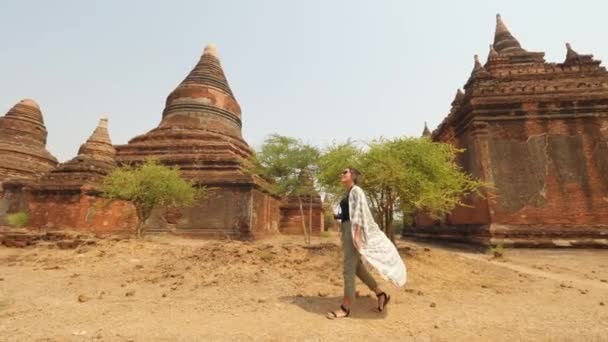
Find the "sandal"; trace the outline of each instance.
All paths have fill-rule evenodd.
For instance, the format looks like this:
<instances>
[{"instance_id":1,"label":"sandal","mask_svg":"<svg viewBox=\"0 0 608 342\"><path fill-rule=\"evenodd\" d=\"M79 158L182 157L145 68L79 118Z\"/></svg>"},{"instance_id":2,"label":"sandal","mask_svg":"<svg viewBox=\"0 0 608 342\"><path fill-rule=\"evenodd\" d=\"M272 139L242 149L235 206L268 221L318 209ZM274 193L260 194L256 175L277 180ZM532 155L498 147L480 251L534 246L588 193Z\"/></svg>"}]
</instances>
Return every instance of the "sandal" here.
<instances>
[{"instance_id":1,"label":"sandal","mask_svg":"<svg viewBox=\"0 0 608 342\"><path fill-rule=\"evenodd\" d=\"M340 309L344 314L343 316L338 316L338 310L330 312L327 313L326 316L328 319L332 319L344 318L349 317L350 313L350 309L348 309L342 305L341 304Z\"/></svg>"},{"instance_id":2,"label":"sandal","mask_svg":"<svg viewBox=\"0 0 608 342\"><path fill-rule=\"evenodd\" d=\"M382 305L383 306L380 306L380 302L378 302L378 312L383 312L385 308L390 301L391 297L384 292L382 292L376 295L379 301L380 297L384 297L384 301Z\"/></svg>"}]
</instances>

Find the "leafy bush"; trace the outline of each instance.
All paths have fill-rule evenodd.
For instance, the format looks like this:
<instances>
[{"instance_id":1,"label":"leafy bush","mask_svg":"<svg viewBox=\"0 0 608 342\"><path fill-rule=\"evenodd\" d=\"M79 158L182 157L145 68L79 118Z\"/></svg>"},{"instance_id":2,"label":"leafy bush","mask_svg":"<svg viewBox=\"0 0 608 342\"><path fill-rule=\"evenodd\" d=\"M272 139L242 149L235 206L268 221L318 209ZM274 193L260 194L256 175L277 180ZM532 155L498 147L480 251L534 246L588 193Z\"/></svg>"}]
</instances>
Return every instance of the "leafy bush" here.
<instances>
[{"instance_id":1,"label":"leafy bush","mask_svg":"<svg viewBox=\"0 0 608 342\"><path fill-rule=\"evenodd\" d=\"M11 227L15 227L20 228L26 226L29 221L29 215L25 212L21 211L16 213L10 214L7 217L7 222Z\"/></svg>"},{"instance_id":2,"label":"leafy bush","mask_svg":"<svg viewBox=\"0 0 608 342\"><path fill-rule=\"evenodd\" d=\"M422 211L433 218L439 218L452 211L457 206L466 204L462 200L471 194L481 194L480 189L484 184L465 172L455 161L463 151L448 144L435 142L425 138L410 138L402 137L398 138L373 140L365 146L351 141L330 146L324 150L319 160L319 169L318 180L325 190L335 196L340 196L344 191L339 180L339 175L345 167L351 166L357 168L362 174L362 186L365 190L377 222L392 240L395 232L392 228L395 210L406 216L410 216Z\"/></svg>"},{"instance_id":3,"label":"leafy bush","mask_svg":"<svg viewBox=\"0 0 608 342\"><path fill-rule=\"evenodd\" d=\"M150 215L153 209L159 207L179 207L191 205L199 198L205 197L206 193L204 188L199 188L182 178L178 168L162 165L158 160L148 159L143 164L136 167L127 166L115 169L105 177L103 185L104 196L111 200L123 200L131 202L136 208L139 221L137 232L138 237L142 234L143 225Z\"/></svg>"},{"instance_id":4,"label":"leafy bush","mask_svg":"<svg viewBox=\"0 0 608 342\"><path fill-rule=\"evenodd\" d=\"M504 243L500 242L491 247L489 251L491 255L495 258L503 258L505 255Z\"/></svg>"}]
</instances>

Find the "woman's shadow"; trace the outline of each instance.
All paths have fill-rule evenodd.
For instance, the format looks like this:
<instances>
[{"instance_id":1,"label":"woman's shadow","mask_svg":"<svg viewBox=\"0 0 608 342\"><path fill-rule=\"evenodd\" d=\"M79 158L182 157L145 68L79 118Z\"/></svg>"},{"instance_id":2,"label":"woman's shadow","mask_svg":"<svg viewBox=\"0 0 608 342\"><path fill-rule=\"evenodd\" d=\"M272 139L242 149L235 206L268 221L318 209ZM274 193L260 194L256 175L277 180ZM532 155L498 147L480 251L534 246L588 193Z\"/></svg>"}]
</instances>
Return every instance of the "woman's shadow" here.
<instances>
[{"instance_id":1,"label":"woman's shadow","mask_svg":"<svg viewBox=\"0 0 608 342\"><path fill-rule=\"evenodd\" d=\"M300 296L285 296L279 298L282 302L295 305L308 312L314 313L324 317L329 312L339 309L342 297ZM351 306L350 318L361 319L381 319L385 317L388 309L381 313L377 312L377 299L370 297L364 296L356 299Z\"/></svg>"}]
</instances>

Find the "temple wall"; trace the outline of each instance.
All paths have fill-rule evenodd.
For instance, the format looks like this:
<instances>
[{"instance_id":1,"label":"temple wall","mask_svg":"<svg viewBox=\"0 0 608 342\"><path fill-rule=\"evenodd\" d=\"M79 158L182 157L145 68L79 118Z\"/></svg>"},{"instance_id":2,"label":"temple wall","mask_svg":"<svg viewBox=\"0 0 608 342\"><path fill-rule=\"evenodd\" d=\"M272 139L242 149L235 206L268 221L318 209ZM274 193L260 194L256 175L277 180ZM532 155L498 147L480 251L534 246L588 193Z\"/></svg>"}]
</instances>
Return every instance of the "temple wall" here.
<instances>
[{"instance_id":1,"label":"temple wall","mask_svg":"<svg viewBox=\"0 0 608 342\"><path fill-rule=\"evenodd\" d=\"M282 234L299 235L303 235L302 218L297 198L288 198L285 203L281 208L281 217L280 230ZM312 232L312 236L319 236L324 229L324 215L323 208L320 202L320 198L312 203L312 223L311 227L308 227L310 221L309 210L311 206L308 198L303 198L302 203L304 214L304 219L307 226Z\"/></svg>"},{"instance_id":2,"label":"temple wall","mask_svg":"<svg viewBox=\"0 0 608 342\"><path fill-rule=\"evenodd\" d=\"M404 235L488 244L498 242L512 246L529 246L544 247L567 246L589 247L608 246L608 118L600 116L593 117L559 119L553 118L544 120L528 118L489 121L484 124L484 134L470 135L466 133L446 141L467 150L457 162L468 172L492 185L485 192L485 198L473 196L463 201L471 207L457 207L442 224L422 214L416 215L416 226L406 228Z\"/></svg>"},{"instance_id":3,"label":"temple wall","mask_svg":"<svg viewBox=\"0 0 608 342\"><path fill-rule=\"evenodd\" d=\"M201 200L191 208L181 208L175 220L174 233L184 235L216 237L245 238L253 238L278 233L279 219L279 209L280 203L279 199L257 189L252 186L237 186L233 187L210 188L207 198Z\"/></svg>"},{"instance_id":4,"label":"temple wall","mask_svg":"<svg viewBox=\"0 0 608 342\"><path fill-rule=\"evenodd\" d=\"M252 192L252 207L251 232L256 237L274 234L279 232L280 209L281 201L278 197L272 196L255 188Z\"/></svg>"},{"instance_id":5,"label":"temple wall","mask_svg":"<svg viewBox=\"0 0 608 342\"><path fill-rule=\"evenodd\" d=\"M27 200L24 195L20 190L8 189L0 189L0 225L4 225L7 224L6 218L8 214L24 211L28 211Z\"/></svg>"},{"instance_id":6,"label":"temple wall","mask_svg":"<svg viewBox=\"0 0 608 342\"><path fill-rule=\"evenodd\" d=\"M99 197L76 193L74 194L61 192L57 193L34 194L26 193L29 218L28 226L37 229L68 229L102 233L133 232L137 224L137 217L135 209L130 203L122 201L112 201Z\"/></svg>"},{"instance_id":7,"label":"temple wall","mask_svg":"<svg viewBox=\"0 0 608 342\"><path fill-rule=\"evenodd\" d=\"M292 235L303 235L302 218L299 209L291 208L282 210L281 228L280 229L281 233ZM319 236L324 229L324 224L322 212L317 209L313 209L312 218L312 236ZM304 218L308 228L309 216L308 208L305 208Z\"/></svg>"},{"instance_id":8,"label":"temple wall","mask_svg":"<svg viewBox=\"0 0 608 342\"><path fill-rule=\"evenodd\" d=\"M446 221L450 224L490 224L490 219L489 204L486 198L475 195L472 195L462 201L467 205L465 206L457 206L448 216Z\"/></svg>"},{"instance_id":9,"label":"temple wall","mask_svg":"<svg viewBox=\"0 0 608 342\"><path fill-rule=\"evenodd\" d=\"M478 179L485 179L484 172L485 168L487 167L484 150L486 139L484 135L480 135L471 128L464 132L456 138L450 143L465 151L459 155L457 162L463 169L467 173ZM464 206L457 206L446 218L447 223L456 225L467 224L486 224L490 223L490 214L488 201L488 197L484 192L484 196L480 196L473 194L463 199Z\"/></svg>"},{"instance_id":10,"label":"temple wall","mask_svg":"<svg viewBox=\"0 0 608 342\"><path fill-rule=\"evenodd\" d=\"M586 118L582 119L523 120L489 123L489 143L490 161L496 197L491 204L492 222L515 225L604 225L608 224L608 147L608 118Z\"/></svg>"},{"instance_id":11,"label":"temple wall","mask_svg":"<svg viewBox=\"0 0 608 342\"><path fill-rule=\"evenodd\" d=\"M238 187L210 188L208 197L189 208L174 209L160 208L154 210L150 218L146 221L144 229L149 232L171 232L176 234L206 237L254 238L279 233L280 207L282 202L276 197L250 186L236 186ZM71 192L56 192L32 193L28 190L14 189L5 189L0 201L0 225L5 223L6 214L24 211L29 215L29 227L36 229L67 229L103 233L133 233L138 222L135 209L130 203L122 201L109 201L103 198Z\"/></svg>"},{"instance_id":12,"label":"temple wall","mask_svg":"<svg viewBox=\"0 0 608 342\"><path fill-rule=\"evenodd\" d=\"M442 142L450 144L464 150L463 153L458 154L456 162L466 172L479 179L484 179L484 169L488 166L484 157L485 153L485 136L475 134L472 128L456 136L451 128L451 132L448 136L444 136ZM445 217L444 224L449 225L482 225L489 224L491 220L488 200L488 196L484 193L481 197L476 194L472 194L462 200L465 205L456 207L452 212ZM433 219L422 212L415 215L415 225L420 227L439 226L439 220Z\"/></svg>"},{"instance_id":13,"label":"temple wall","mask_svg":"<svg viewBox=\"0 0 608 342\"><path fill-rule=\"evenodd\" d=\"M188 235L192 234L222 237L233 237L238 238L248 236L251 222L250 210L251 200L251 187L225 187L223 188L212 188L208 189L208 196L189 208L184 208L180 209L181 216L176 225L177 233Z\"/></svg>"}]
</instances>

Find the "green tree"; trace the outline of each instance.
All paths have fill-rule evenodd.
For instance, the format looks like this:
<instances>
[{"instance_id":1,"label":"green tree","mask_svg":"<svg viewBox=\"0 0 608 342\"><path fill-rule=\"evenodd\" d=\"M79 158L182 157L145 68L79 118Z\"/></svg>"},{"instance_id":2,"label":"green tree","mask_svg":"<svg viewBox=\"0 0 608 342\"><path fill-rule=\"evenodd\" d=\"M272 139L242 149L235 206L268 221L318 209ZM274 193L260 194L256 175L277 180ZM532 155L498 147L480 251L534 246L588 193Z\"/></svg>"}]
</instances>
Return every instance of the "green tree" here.
<instances>
[{"instance_id":1,"label":"green tree","mask_svg":"<svg viewBox=\"0 0 608 342\"><path fill-rule=\"evenodd\" d=\"M178 168L162 165L158 160L148 159L143 164L136 166L126 166L114 169L105 177L102 188L104 196L111 200L123 200L131 202L135 206L139 222L136 231L138 238L143 232L143 225L150 216L154 208L161 207L179 207L192 205L197 199L205 196L205 189L197 187L182 178Z\"/></svg>"},{"instance_id":2,"label":"green tree","mask_svg":"<svg viewBox=\"0 0 608 342\"><path fill-rule=\"evenodd\" d=\"M255 154L252 160L248 163L250 171L271 181L271 186L274 193L281 196L298 196L303 231L306 242L310 244L310 238L312 226L312 196L316 194L314 186L314 174L317 169L316 165L319 155L318 149L299 140L294 138L274 134L267 137L260 148ZM303 207L303 199L309 199L309 214L307 227Z\"/></svg>"},{"instance_id":3,"label":"green tree","mask_svg":"<svg viewBox=\"0 0 608 342\"><path fill-rule=\"evenodd\" d=\"M450 212L458 205L464 205L463 198L472 193L476 193L483 184L464 172L455 162L456 155L462 151L448 144L433 142L427 138L395 138L393 139L377 139L368 144L366 149L359 148L352 142L331 146L325 150L319 161L320 169L319 182L330 192L335 193L339 183L339 173L349 165L357 168L363 173L362 184L367 194L378 224L390 238L394 240L394 231L392 227L395 211L401 211L405 217L412 217L416 211L423 211L435 218L439 218Z\"/></svg>"},{"instance_id":4,"label":"green tree","mask_svg":"<svg viewBox=\"0 0 608 342\"><path fill-rule=\"evenodd\" d=\"M339 179L341 172L347 167L359 167L361 159L365 152L351 140L347 140L345 143L333 144L325 148L322 152L318 162L318 171L317 175L319 183L323 186L323 189L330 198L334 201L342 196L345 192L344 188Z\"/></svg>"}]
</instances>

